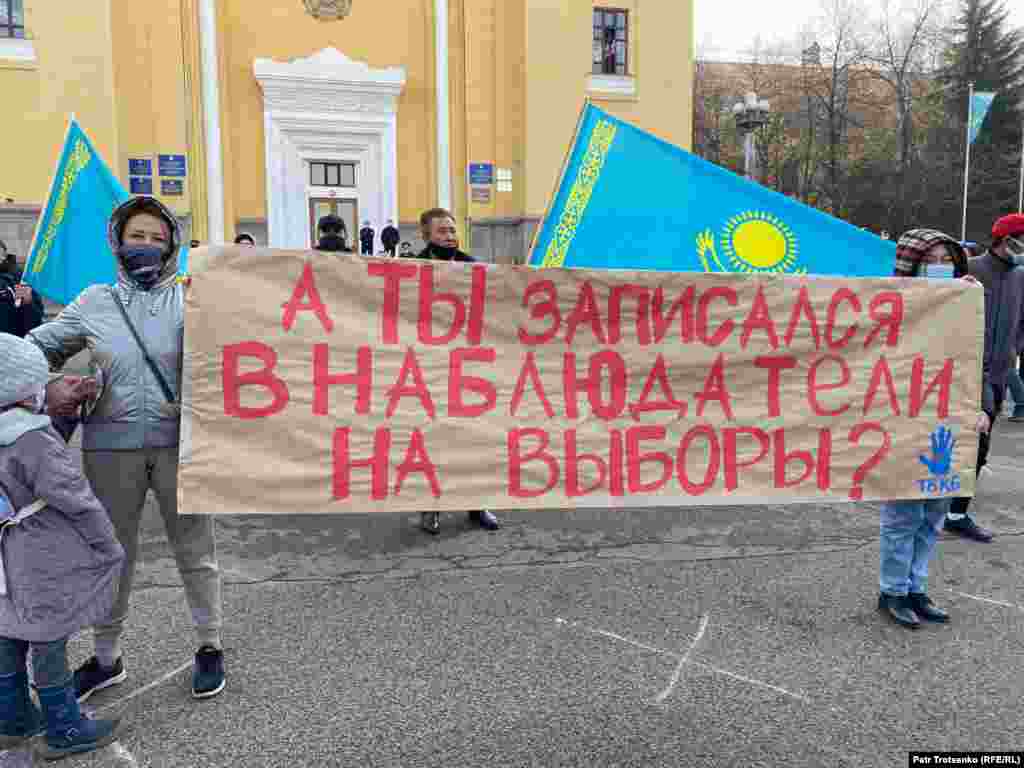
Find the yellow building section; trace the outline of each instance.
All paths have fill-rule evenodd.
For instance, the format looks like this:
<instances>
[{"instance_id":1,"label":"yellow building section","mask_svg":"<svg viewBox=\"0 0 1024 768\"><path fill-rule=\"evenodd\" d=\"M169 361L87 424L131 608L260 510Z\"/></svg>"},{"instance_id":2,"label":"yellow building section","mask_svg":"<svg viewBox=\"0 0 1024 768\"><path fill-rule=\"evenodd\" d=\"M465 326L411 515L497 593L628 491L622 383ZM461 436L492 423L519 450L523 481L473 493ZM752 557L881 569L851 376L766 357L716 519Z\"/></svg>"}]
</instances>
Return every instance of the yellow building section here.
<instances>
[{"instance_id":1,"label":"yellow building section","mask_svg":"<svg viewBox=\"0 0 1024 768\"><path fill-rule=\"evenodd\" d=\"M227 107L221 119L226 144L232 144L233 154L230 165L225 164L226 181L236 200L236 215L243 220L265 218L265 157L262 92L253 74L253 61L259 57L283 61L303 58L330 46L339 49L349 58L379 68L402 66L406 71L406 82L398 107L398 164L401 180L399 199L401 220L413 220L423 208L433 203L436 156L434 92L434 25L432 0L407 0L403 2L369 2L357 0L349 18L325 24L304 13L301 1L254 3L249 0L219 0L219 6L224 33L224 45L220 53L227 76L220 86Z\"/></svg>"},{"instance_id":2,"label":"yellow building section","mask_svg":"<svg viewBox=\"0 0 1024 768\"><path fill-rule=\"evenodd\" d=\"M110 54L114 47L110 0L59 3L28 0L25 4L25 23L34 60L6 58L0 46L0 92L5 116L0 123L0 145L3 155L0 165L0 199L9 198L20 204L39 205L45 199L71 115L86 129L96 148L109 161L117 155L119 145L112 58Z\"/></svg>"},{"instance_id":3,"label":"yellow building section","mask_svg":"<svg viewBox=\"0 0 1024 768\"><path fill-rule=\"evenodd\" d=\"M525 0L528 6L526 45L526 149L527 153L525 210L528 217L541 217L552 193L585 98L590 98L604 110L689 150L692 136L693 28L693 3L686 0L620 0L576 2L553 0ZM628 64L626 76L605 83L591 75L593 44L592 11L603 8L628 11Z\"/></svg>"},{"instance_id":4,"label":"yellow building section","mask_svg":"<svg viewBox=\"0 0 1024 768\"><path fill-rule=\"evenodd\" d=\"M585 99L675 144L689 147L692 119L692 0L448 0L449 140L452 204L464 224L537 222L549 201ZM5 150L0 195L33 206L43 202L69 114L74 112L108 164L127 187L130 159L151 160L153 192L183 217L193 216L193 231L205 240L206 171L198 8L204 0L95 0L85 3L25 0L26 25L35 47L35 62L0 60L0 89L9 119L0 123ZM255 59L302 60L330 47L375 69L403 67L406 79L397 107L398 218L408 226L437 201L438 150L437 145L434 0L355 0L348 19L324 23L309 16L300 0L217 0L219 86L226 236L233 234L239 222L266 222L268 185L263 92L253 72ZM607 7L628 13L628 67L624 76L594 77L594 10ZM164 187L158 155L187 156L187 175ZM493 168L492 183L472 184L467 168L475 163Z\"/></svg>"}]
</instances>

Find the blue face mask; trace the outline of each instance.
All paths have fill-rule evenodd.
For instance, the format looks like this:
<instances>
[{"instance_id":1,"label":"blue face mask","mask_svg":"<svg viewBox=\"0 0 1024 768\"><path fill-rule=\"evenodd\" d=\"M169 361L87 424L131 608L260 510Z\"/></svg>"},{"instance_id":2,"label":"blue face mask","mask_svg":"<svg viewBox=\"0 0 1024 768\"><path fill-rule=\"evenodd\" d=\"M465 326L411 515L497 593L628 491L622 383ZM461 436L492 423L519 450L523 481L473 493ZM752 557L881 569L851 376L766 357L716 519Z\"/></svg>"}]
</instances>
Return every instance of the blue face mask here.
<instances>
[{"instance_id":1,"label":"blue face mask","mask_svg":"<svg viewBox=\"0 0 1024 768\"><path fill-rule=\"evenodd\" d=\"M119 247L118 256L130 278L144 289L152 288L158 280L163 267L166 256L166 251L164 247L152 245L126 244Z\"/></svg>"},{"instance_id":2,"label":"blue face mask","mask_svg":"<svg viewBox=\"0 0 1024 768\"><path fill-rule=\"evenodd\" d=\"M952 264L942 263L928 263L923 265L924 268L922 276L932 279L952 279L954 276L954 268Z\"/></svg>"}]
</instances>

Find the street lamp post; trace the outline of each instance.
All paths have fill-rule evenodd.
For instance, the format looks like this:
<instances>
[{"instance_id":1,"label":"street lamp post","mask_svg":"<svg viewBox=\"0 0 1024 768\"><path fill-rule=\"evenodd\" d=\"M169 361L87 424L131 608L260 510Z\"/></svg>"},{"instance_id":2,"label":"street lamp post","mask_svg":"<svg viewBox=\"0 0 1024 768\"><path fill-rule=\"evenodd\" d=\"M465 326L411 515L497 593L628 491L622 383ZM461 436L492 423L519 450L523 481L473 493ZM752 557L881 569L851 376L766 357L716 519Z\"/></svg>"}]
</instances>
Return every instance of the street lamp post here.
<instances>
[{"instance_id":1,"label":"street lamp post","mask_svg":"<svg viewBox=\"0 0 1024 768\"><path fill-rule=\"evenodd\" d=\"M757 161L755 132L760 128L767 124L770 107L769 102L758 99L757 95L751 92L746 94L744 101L736 104L733 109L737 127L744 135L744 172L747 177L753 179L757 178Z\"/></svg>"}]
</instances>

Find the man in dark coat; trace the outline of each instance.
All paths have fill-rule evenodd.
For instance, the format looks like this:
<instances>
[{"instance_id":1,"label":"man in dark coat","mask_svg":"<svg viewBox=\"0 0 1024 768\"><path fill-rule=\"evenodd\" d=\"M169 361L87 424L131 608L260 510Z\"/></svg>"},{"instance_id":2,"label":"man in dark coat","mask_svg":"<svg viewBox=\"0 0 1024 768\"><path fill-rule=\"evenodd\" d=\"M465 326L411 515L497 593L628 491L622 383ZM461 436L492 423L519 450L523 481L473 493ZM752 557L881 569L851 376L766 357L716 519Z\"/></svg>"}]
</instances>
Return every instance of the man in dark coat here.
<instances>
[{"instance_id":1,"label":"man in dark coat","mask_svg":"<svg viewBox=\"0 0 1024 768\"><path fill-rule=\"evenodd\" d=\"M28 332L42 323L44 316L44 307L40 295L28 286L21 284L22 273L19 269L14 254L8 254L5 242L0 241L0 332L9 334L23 338Z\"/></svg>"},{"instance_id":2,"label":"man in dark coat","mask_svg":"<svg viewBox=\"0 0 1024 768\"><path fill-rule=\"evenodd\" d=\"M343 219L333 214L328 214L320 219L318 223L318 229L320 233L320 238L315 249L331 252L352 252L347 243L347 232Z\"/></svg>"},{"instance_id":3,"label":"man in dark coat","mask_svg":"<svg viewBox=\"0 0 1024 768\"><path fill-rule=\"evenodd\" d=\"M381 240L385 250L391 258L396 256L396 248L401 239L399 231L394 225L394 221L389 219L386 226L381 233Z\"/></svg>"},{"instance_id":4,"label":"man in dark coat","mask_svg":"<svg viewBox=\"0 0 1024 768\"><path fill-rule=\"evenodd\" d=\"M441 261L474 262L473 258L460 250L455 221L451 213L444 209L436 208L424 212L420 218L421 234L427 245L417 258ZM469 512L470 520L486 530L497 530L500 522L490 510L473 510ZM435 511L424 511L421 518L421 527L427 532L435 535L440 532L439 514Z\"/></svg>"},{"instance_id":5,"label":"man in dark coat","mask_svg":"<svg viewBox=\"0 0 1024 768\"><path fill-rule=\"evenodd\" d=\"M983 369L983 408L993 426L1002 412L1010 369L1015 365L1016 356L1024 351L1024 214L1011 214L996 220L992 230L992 244L986 252L968 262L969 273L985 287L985 323ZM969 513L970 497L953 498L945 523L945 530L976 541L990 542L994 533L977 524ZM990 441L987 429L980 440L976 466L978 473L986 465Z\"/></svg>"},{"instance_id":6,"label":"man in dark coat","mask_svg":"<svg viewBox=\"0 0 1024 768\"><path fill-rule=\"evenodd\" d=\"M375 231L368 220L363 222L363 226L360 230L359 235L361 247L361 254L372 256L374 252Z\"/></svg>"}]
</instances>

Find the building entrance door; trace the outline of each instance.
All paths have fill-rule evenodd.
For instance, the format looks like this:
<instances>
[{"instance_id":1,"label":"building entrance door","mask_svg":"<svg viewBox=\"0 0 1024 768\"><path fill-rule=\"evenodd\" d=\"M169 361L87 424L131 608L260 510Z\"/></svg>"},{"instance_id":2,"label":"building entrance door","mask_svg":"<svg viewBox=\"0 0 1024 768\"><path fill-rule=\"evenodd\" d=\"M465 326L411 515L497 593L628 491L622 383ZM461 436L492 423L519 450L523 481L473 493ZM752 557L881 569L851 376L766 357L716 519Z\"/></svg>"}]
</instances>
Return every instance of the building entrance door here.
<instances>
[{"instance_id":1,"label":"building entrance door","mask_svg":"<svg viewBox=\"0 0 1024 768\"><path fill-rule=\"evenodd\" d=\"M358 251L358 201L353 198L343 198L311 197L309 203L309 226L311 247L315 247L319 239L318 222L322 217L332 214L338 216L345 224L346 230L345 235L347 246L354 251Z\"/></svg>"}]
</instances>

